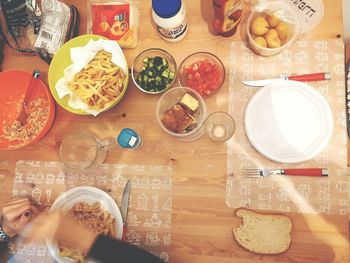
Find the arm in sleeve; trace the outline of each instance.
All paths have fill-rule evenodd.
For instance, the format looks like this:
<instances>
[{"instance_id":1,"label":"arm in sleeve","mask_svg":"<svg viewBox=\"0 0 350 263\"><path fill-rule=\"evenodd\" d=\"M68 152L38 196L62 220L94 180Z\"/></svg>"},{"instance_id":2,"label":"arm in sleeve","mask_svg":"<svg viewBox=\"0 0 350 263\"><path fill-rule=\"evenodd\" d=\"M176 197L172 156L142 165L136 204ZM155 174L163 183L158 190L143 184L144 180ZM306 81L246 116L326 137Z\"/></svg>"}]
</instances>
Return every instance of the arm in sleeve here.
<instances>
[{"instance_id":1,"label":"arm in sleeve","mask_svg":"<svg viewBox=\"0 0 350 263\"><path fill-rule=\"evenodd\" d=\"M142 249L121 241L104 236L99 236L94 243L91 248L87 256L103 263L112 263L119 262L121 263L127 262L158 263L164 263L161 259L150 253Z\"/></svg>"}]
</instances>

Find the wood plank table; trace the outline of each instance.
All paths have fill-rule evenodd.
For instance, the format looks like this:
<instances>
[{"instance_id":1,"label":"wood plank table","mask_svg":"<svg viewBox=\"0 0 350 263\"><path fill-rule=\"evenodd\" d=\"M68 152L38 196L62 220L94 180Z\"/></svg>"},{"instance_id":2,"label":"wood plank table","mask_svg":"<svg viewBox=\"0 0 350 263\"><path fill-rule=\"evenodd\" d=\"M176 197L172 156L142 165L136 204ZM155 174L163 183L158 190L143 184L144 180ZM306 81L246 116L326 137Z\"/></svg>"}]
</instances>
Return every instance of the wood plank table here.
<instances>
[{"instance_id":1,"label":"wood plank table","mask_svg":"<svg viewBox=\"0 0 350 263\"><path fill-rule=\"evenodd\" d=\"M130 82L127 94L117 106L97 117L74 115L57 106L55 123L47 135L36 144L16 151L0 152L0 203L11 196L16 160L58 160L58 147L63 137L72 130L79 128L90 129L101 137L111 136L124 127L128 126L137 130L144 137L144 146L138 153L116 149L109 153L106 163L133 163L171 165L174 169L172 227L172 242L170 254L171 262L266 262L349 262L349 229L347 216L324 216L289 213L294 225L292 246L286 253L274 256L253 255L237 245L232 238L231 230L241 222L233 216L233 210L227 208L225 201L226 145L212 142L206 137L192 143L180 143L162 132L156 121L155 114L155 106L159 96L150 96L142 93ZM153 47L163 48L172 53L178 63L190 53L201 50L215 53L222 59L226 67L229 67L229 53L231 41L240 41L239 31L234 37L224 38L213 35L211 24L213 14L211 0L184 0L187 10L189 29L187 36L180 43L168 43L160 39L151 24L150 7L152 1L139 1L141 20L139 32L139 44L137 48L124 51L130 67L134 57L142 50ZM332 39L342 37L342 10L341 1L324 0L325 10L324 18L319 25L305 37L312 39ZM48 67L39 57L25 57L5 47L5 59L3 65L3 70L18 68L31 72L35 67L43 72L42 79L47 82ZM228 77L225 84L217 94L206 100L209 112L216 110L227 110ZM80 34L86 33L87 1L73 0L68 2L74 4L79 10L81 14Z\"/></svg>"}]
</instances>

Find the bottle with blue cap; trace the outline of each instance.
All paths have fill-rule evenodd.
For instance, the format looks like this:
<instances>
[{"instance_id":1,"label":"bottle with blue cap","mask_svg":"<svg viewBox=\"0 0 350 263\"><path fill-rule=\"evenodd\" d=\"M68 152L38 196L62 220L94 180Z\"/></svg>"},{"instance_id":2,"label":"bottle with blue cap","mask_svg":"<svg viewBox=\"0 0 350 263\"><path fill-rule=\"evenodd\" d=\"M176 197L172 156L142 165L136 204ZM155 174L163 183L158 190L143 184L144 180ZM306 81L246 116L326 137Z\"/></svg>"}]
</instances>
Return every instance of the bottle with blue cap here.
<instances>
[{"instance_id":1,"label":"bottle with blue cap","mask_svg":"<svg viewBox=\"0 0 350 263\"><path fill-rule=\"evenodd\" d=\"M124 128L120 133L117 138L118 143L122 148L129 149L133 149L135 150L141 148L143 141L141 137L132 129L128 128Z\"/></svg>"},{"instance_id":2,"label":"bottle with blue cap","mask_svg":"<svg viewBox=\"0 0 350 263\"><path fill-rule=\"evenodd\" d=\"M184 38L187 32L188 28L186 18L186 14L185 7L181 0L152 0L152 16L159 34L163 39L171 42L175 42L179 41Z\"/></svg>"}]
</instances>

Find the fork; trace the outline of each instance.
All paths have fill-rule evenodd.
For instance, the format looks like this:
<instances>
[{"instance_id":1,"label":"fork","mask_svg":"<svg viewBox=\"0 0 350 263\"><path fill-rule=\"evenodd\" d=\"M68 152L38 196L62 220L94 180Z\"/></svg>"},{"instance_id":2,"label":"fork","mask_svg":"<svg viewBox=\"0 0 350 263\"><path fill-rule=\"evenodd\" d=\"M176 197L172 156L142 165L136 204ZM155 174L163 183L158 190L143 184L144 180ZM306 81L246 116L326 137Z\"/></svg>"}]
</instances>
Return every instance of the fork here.
<instances>
[{"instance_id":1,"label":"fork","mask_svg":"<svg viewBox=\"0 0 350 263\"><path fill-rule=\"evenodd\" d=\"M283 169L279 169L257 168L243 168L243 174L247 177L251 177L255 178L264 177L275 174L280 175L302 176L328 176L328 169L326 168L299 168Z\"/></svg>"},{"instance_id":2,"label":"fork","mask_svg":"<svg viewBox=\"0 0 350 263\"><path fill-rule=\"evenodd\" d=\"M27 106L30 97L35 87L36 81L39 77L40 75L40 71L38 70L34 70L32 74L32 76L28 85L25 96L22 103L20 112L17 118L17 120L21 123L22 127L25 123L28 117Z\"/></svg>"}]
</instances>

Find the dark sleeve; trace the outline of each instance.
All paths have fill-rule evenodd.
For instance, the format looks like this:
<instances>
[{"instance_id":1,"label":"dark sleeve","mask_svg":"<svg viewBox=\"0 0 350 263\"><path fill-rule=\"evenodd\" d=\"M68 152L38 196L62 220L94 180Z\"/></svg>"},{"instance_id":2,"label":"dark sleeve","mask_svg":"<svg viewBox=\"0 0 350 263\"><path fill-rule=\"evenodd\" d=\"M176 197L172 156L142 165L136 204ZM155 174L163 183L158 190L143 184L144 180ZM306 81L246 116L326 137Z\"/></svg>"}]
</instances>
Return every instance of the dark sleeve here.
<instances>
[{"instance_id":1,"label":"dark sleeve","mask_svg":"<svg viewBox=\"0 0 350 263\"><path fill-rule=\"evenodd\" d=\"M8 249L8 244L9 243L0 241L0 262L6 262L6 260Z\"/></svg>"},{"instance_id":2,"label":"dark sleeve","mask_svg":"<svg viewBox=\"0 0 350 263\"><path fill-rule=\"evenodd\" d=\"M99 261L102 263L113 263L117 262L124 263L132 262L153 263L164 263L161 259L150 253L142 249L121 241L104 236L99 236L96 240L89 252L88 257Z\"/></svg>"}]
</instances>

